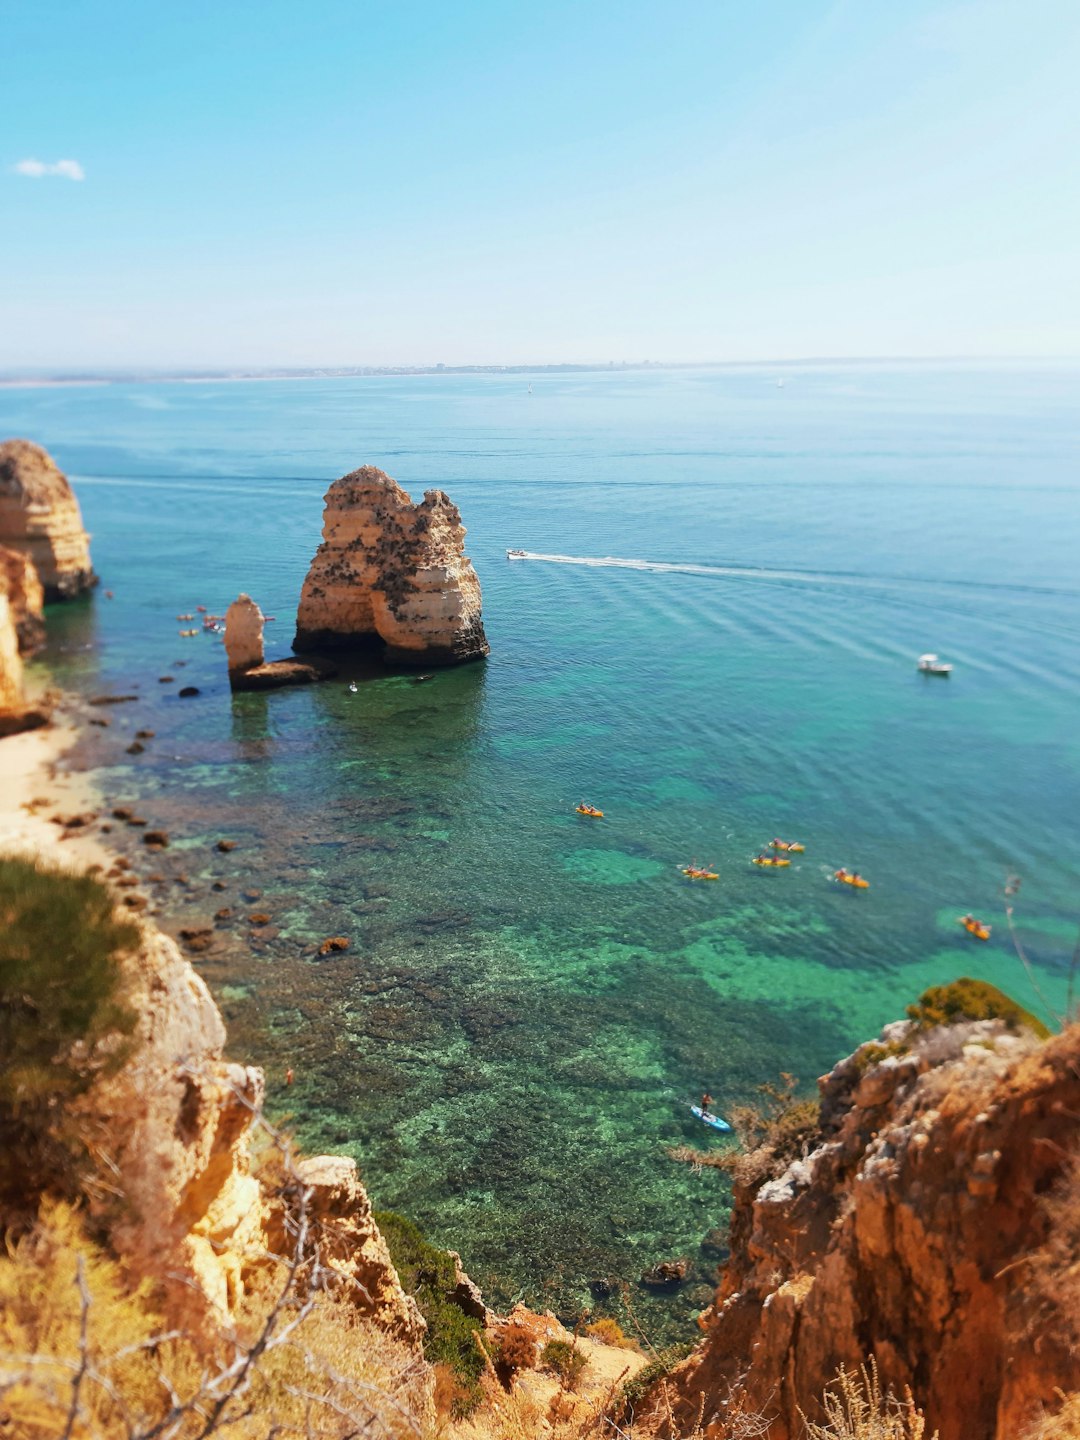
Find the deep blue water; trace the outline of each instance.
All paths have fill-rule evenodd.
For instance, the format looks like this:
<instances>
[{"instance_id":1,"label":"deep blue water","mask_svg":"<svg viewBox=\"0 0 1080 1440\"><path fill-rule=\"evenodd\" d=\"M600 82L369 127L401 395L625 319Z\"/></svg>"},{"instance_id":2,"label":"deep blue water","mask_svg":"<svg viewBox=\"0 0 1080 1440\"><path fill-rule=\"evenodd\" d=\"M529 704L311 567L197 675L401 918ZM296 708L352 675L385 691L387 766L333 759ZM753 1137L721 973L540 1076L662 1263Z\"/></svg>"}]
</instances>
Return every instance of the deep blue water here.
<instances>
[{"instance_id":1,"label":"deep blue water","mask_svg":"<svg viewBox=\"0 0 1080 1440\"><path fill-rule=\"evenodd\" d=\"M138 690L86 752L111 800L130 799L173 834L167 919L186 923L228 903L238 916L201 965L223 1001L237 1050L267 1065L273 1105L290 1111L305 1145L355 1152L375 1197L463 1251L467 1266L499 1301L521 1294L571 1310L590 1301L589 1279L623 1279L653 1334L671 1334L705 1298L716 1249L698 1245L725 1214L724 1181L670 1162L668 1145L716 1142L690 1119L685 1103L706 1086L724 1107L786 1070L807 1083L931 984L968 972L994 981L1034 1008L1061 1008L1077 924L1077 817L1080 812L1080 507L1076 368L823 367L767 370L384 378L0 390L0 430L43 442L75 482L107 597L57 611L43 671L77 691ZM381 465L415 495L437 485L459 502L482 586L491 660L416 685L405 675L231 699L218 640L179 638L177 615L250 592L270 615L269 653L287 654L301 581L319 538L322 495L330 479L365 462ZM696 1260L691 1283L671 1299L649 1300L633 1284L645 1265L681 1253ZM1004 925L1002 886L1010 871L1022 876L1016 922L1043 998L1033 994ZM774 834L807 842L790 871L762 874L748 860ZM242 890L254 888L277 933L251 944ZM929 649L956 663L947 682L918 676L914 658ZM971 908L995 926L990 944L969 941L954 921ZM827 879L837 865L858 866L873 888L857 895ZM721 880L693 887L678 872L689 857L714 863ZM346 957L317 961L312 942L338 932L354 940ZM156 730L143 756L125 753L133 728ZM180 701L161 673L201 687L198 699ZM606 810L602 823L572 813L581 797ZM563 559L506 561L506 546ZM211 847L225 833L241 842L227 858Z\"/></svg>"}]
</instances>

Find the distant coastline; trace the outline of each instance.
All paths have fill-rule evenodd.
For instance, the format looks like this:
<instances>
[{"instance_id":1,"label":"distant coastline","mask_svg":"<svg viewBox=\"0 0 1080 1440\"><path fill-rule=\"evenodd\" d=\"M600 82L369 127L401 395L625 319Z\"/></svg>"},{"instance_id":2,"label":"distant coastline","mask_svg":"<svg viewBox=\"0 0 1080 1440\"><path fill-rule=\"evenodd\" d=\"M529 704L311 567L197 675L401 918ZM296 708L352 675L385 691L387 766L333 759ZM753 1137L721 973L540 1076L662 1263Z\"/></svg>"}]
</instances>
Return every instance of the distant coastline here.
<instances>
[{"instance_id":1,"label":"distant coastline","mask_svg":"<svg viewBox=\"0 0 1080 1440\"><path fill-rule=\"evenodd\" d=\"M874 367L902 368L923 366L989 368L1016 366L1065 367L1080 363L1080 356L815 356L746 360L704 361L628 361L552 363L372 366L232 368L197 370L122 369L80 372L0 372L0 388L28 388L173 383L206 383L464 375L550 375L701 370L784 370Z\"/></svg>"}]
</instances>

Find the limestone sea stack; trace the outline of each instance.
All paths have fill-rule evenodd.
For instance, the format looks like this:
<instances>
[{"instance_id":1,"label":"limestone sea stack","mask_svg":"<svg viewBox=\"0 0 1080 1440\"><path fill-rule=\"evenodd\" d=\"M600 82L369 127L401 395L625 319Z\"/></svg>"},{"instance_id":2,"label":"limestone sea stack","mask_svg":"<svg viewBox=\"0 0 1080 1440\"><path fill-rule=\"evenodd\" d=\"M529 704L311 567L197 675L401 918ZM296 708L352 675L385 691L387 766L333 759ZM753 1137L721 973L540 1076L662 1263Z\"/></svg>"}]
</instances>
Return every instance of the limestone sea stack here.
<instances>
[{"instance_id":1,"label":"limestone sea stack","mask_svg":"<svg viewBox=\"0 0 1080 1440\"><path fill-rule=\"evenodd\" d=\"M330 677L336 672L291 659L265 662L263 633L265 618L258 604L244 592L227 609L225 619L225 645L228 662L230 686L234 690L261 690L309 683Z\"/></svg>"},{"instance_id":2,"label":"limestone sea stack","mask_svg":"<svg viewBox=\"0 0 1080 1440\"><path fill-rule=\"evenodd\" d=\"M0 444L0 544L18 550L29 557L38 572L47 602L73 597L98 583L91 566L88 535L83 527L80 510L68 480L43 448L27 440L14 439Z\"/></svg>"},{"instance_id":3,"label":"limestone sea stack","mask_svg":"<svg viewBox=\"0 0 1080 1440\"><path fill-rule=\"evenodd\" d=\"M426 667L457 664L486 656L489 650L482 623L480 585L471 561L464 554L465 531L458 508L443 491L429 490L418 505L388 474L369 465L335 480L325 496L323 539L303 584L293 649L300 652L334 649L382 649L384 659L393 664Z\"/></svg>"}]
</instances>

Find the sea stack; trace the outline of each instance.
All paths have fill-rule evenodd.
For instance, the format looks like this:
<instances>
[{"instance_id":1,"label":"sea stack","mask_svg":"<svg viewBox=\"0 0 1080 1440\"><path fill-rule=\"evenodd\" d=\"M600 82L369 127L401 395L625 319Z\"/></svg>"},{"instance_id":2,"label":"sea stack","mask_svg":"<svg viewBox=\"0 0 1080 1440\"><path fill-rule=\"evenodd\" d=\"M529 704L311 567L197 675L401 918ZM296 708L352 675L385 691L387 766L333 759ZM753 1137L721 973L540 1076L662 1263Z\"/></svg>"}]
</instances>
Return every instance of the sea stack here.
<instances>
[{"instance_id":1,"label":"sea stack","mask_svg":"<svg viewBox=\"0 0 1080 1440\"><path fill-rule=\"evenodd\" d=\"M323 537L303 585L293 649L300 652L345 649L382 651L384 659L391 664L427 667L457 664L487 656L489 649L482 624L480 585L471 561L464 554L465 531L458 508L443 491L429 490L418 505L389 475L369 465L344 476L332 483L325 497Z\"/></svg>"},{"instance_id":2,"label":"sea stack","mask_svg":"<svg viewBox=\"0 0 1080 1440\"><path fill-rule=\"evenodd\" d=\"M263 630L265 618L259 606L244 592L226 610L224 640L228 661L230 679L263 664L264 656Z\"/></svg>"},{"instance_id":3,"label":"sea stack","mask_svg":"<svg viewBox=\"0 0 1080 1440\"><path fill-rule=\"evenodd\" d=\"M44 449L28 440L14 439L0 444L0 544L20 551L30 559L38 572L46 601L72 598L98 583L91 566L88 535L83 527L79 507L68 481Z\"/></svg>"},{"instance_id":4,"label":"sea stack","mask_svg":"<svg viewBox=\"0 0 1080 1440\"><path fill-rule=\"evenodd\" d=\"M21 600L18 594L13 595L13 587L3 560L4 552L0 551L0 737L44 725L48 719L48 712L43 707L27 706L24 692L23 669L17 625Z\"/></svg>"}]
</instances>

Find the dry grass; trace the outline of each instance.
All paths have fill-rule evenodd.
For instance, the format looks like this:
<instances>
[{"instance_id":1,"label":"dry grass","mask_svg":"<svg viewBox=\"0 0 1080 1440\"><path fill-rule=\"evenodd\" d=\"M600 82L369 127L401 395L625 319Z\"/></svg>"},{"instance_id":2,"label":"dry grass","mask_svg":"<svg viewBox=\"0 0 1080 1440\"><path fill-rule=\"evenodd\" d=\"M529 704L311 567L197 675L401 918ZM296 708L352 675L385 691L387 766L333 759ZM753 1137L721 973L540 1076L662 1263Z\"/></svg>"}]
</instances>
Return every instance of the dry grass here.
<instances>
[{"instance_id":1,"label":"dry grass","mask_svg":"<svg viewBox=\"0 0 1080 1440\"><path fill-rule=\"evenodd\" d=\"M1024 1440L1080 1440L1080 1391L1068 1394L1058 1391L1062 1407L1054 1414L1041 1417L1025 1434Z\"/></svg>"},{"instance_id":2,"label":"dry grass","mask_svg":"<svg viewBox=\"0 0 1080 1440\"><path fill-rule=\"evenodd\" d=\"M856 1374L841 1366L836 1378L822 1397L827 1423L823 1426L804 1419L806 1440L936 1440L936 1436L927 1436L925 1420L916 1407L909 1389L901 1400L882 1390L875 1360L871 1358Z\"/></svg>"},{"instance_id":3,"label":"dry grass","mask_svg":"<svg viewBox=\"0 0 1080 1440\"><path fill-rule=\"evenodd\" d=\"M1028 1257L1018 1296L1025 1332L1030 1339L1053 1340L1074 1353L1080 1353L1080 1155L1074 1153L1067 1161L1057 1182L1041 1202L1048 1227L1048 1235L1045 1244Z\"/></svg>"},{"instance_id":4,"label":"dry grass","mask_svg":"<svg viewBox=\"0 0 1080 1440\"><path fill-rule=\"evenodd\" d=\"M232 1332L207 1345L172 1327L148 1284L131 1285L122 1267L85 1234L78 1212L65 1203L46 1204L36 1227L0 1257L0 1421L5 1433L29 1440L199 1440L222 1435L234 1440L269 1440L273 1437L336 1440L359 1433L382 1440L419 1440L426 1432L426 1391L420 1365L406 1348L360 1318L348 1300L323 1291L304 1297L295 1291L289 1259L269 1260L260 1287Z\"/></svg>"}]
</instances>

